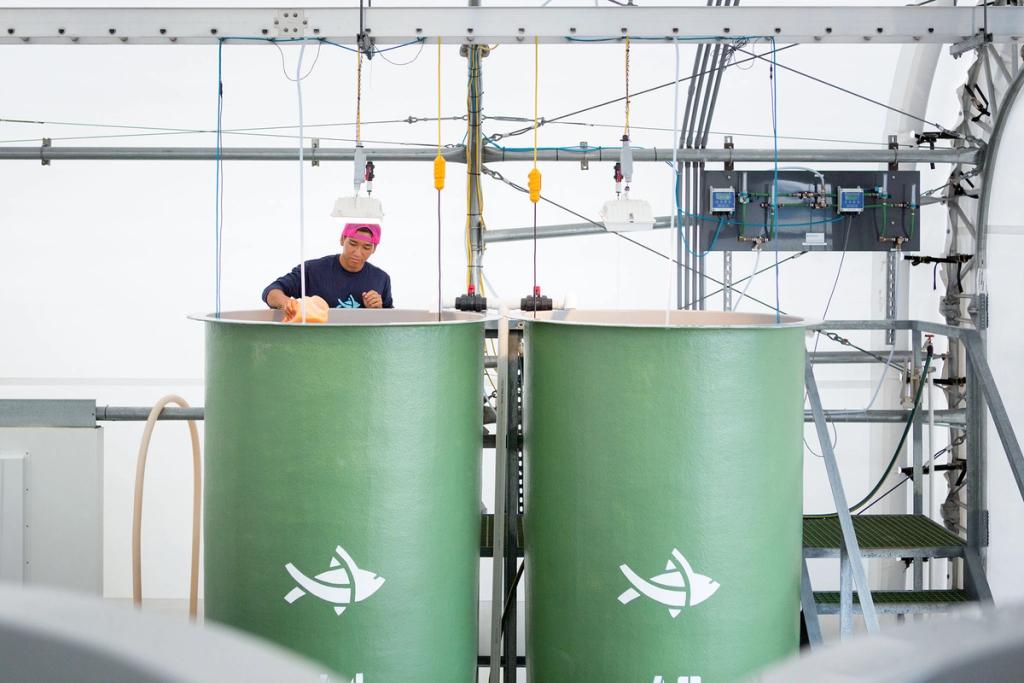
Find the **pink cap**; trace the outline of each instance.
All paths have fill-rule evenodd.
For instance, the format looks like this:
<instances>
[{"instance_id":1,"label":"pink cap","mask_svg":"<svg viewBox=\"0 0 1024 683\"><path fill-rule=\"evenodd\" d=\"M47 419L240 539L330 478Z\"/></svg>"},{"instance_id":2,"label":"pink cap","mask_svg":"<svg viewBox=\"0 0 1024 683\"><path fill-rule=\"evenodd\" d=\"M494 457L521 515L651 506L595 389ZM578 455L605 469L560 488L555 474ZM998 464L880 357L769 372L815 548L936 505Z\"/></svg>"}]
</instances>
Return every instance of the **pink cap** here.
<instances>
[{"instance_id":1,"label":"pink cap","mask_svg":"<svg viewBox=\"0 0 1024 683\"><path fill-rule=\"evenodd\" d=\"M341 234L343 238L347 237L372 243L374 245L379 245L381 236L381 227L375 223L346 223ZM370 231L370 235L360 232L360 230Z\"/></svg>"}]
</instances>

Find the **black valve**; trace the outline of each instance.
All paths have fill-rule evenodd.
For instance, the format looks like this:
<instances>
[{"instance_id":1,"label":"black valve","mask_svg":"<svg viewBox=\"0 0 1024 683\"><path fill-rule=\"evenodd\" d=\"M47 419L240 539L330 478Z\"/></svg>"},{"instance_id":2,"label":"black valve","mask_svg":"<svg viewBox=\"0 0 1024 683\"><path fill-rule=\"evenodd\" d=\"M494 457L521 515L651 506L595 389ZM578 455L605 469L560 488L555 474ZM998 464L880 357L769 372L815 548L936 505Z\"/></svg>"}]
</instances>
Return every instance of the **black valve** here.
<instances>
[{"instance_id":1,"label":"black valve","mask_svg":"<svg viewBox=\"0 0 1024 683\"><path fill-rule=\"evenodd\" d=\"M457 296L455 303L455 308L460 311L479 312L484 312L487 308L487 299L475 292L475 286L469 285L466 295Z\"/></svg>"},{"instance_id":2,"label":"black valve","mask_svg":"<svg viewBox=\"0 0 1024 683\"><path fill-rule=\"evenodd\" d=\"M552 300L548 297L541 295L541 287L535 286L532 295L525 297L521 299L520 309L526 311L549 311L553 310Z\"/></svg>"}]
</instances>

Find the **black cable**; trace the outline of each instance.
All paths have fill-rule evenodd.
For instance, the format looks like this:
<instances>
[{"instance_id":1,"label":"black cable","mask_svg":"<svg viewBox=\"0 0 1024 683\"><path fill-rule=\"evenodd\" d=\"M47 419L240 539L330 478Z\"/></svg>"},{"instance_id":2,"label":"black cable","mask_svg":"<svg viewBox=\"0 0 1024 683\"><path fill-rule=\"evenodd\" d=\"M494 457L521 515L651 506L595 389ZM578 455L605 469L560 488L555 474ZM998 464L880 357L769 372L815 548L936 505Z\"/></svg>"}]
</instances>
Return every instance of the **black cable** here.
<instances>
[{"instance_id":1,"label":"black cable","mask_svg":"<svg viewBox=\"0 0 1024 683\"><path fill-rule=\"evenodd\" d=\"M524 559L520 564L511 586L510 587L502 612L501 623L503 631L508 616L510 607L515 597L517 588L524 571L525 563Z\"/></svg>"},{"instance_id":2,"label":"black cable","mask_svg":"<svg viewBox=\"0 0 1024 683\"><path fill-rule=\"evenodd\" d=\"M537 318L537 310L540 304L539 297L540 297L537 285L537 203L533 203L533 295L535 298L533 309L533 317Z\"/></svg>"},{"instance_id":3,"label":"black cable","mask_svg":"<svg viewBox=\"0 0 1024 683\"><path fill-rule=\"evenodd\" d=\"M541 118L536 125L541 126L602 107L622 102L626 97L619 97L614 99L603 102L551 118ZM647 89L631 93L629 98L634 99L638 96L672 86L677 82L685 82L714 72L719 69L710 69L705 71L675 80L670 81ZM491 138L496 141L506 137L516 136L533 131L533 125L495 136ZM752 61L762 58L762 54L733 62L721 68L725 69L729 66ZM790 44L765 53L766 54L776 53L796 46L798 44Z\"/></svg>"},{"instance_id":4,"label":"black cable","mask_svg":"<svg viewBox=\"0 0 1024 683\"><path fill-rule=\"evenodd\" d=\"M908 481L912 480L913 477L905 475L903 479L894 486L874 500L868 505L855 514L860 515L894 492ZM927 462L932 463L937 458L943 454L952 450L959 443L955 443L945 447L931 456ZM933 473L929 472L930 476Z\"/></svg>"},{"instance_id":5,"label":"black cable","mask_svg":"<svg viewBox=\"0 0 1024 683\"><path fill-rule=\"evenodd\" d=\"M848 509L852 514L869 502L882 486L885 480L889 475L898 460L920 405L924 385L927 383L927 376L933 355L933 347L929 344L920 381L917 390L913 406L898 444L888 465L876 484L866 496ZM804 519L825 519L837 517L838 513L805 515Z\"/></svg>"},{"instance_id":6,"label":"black cable","mask_svg":"<svg viewBox=\"0 0 1024 683\"><path fill-rule=\"evenodd\" d=\"M775 61L775 66L797 74L818 83L832 88L918 121L934 127L941 131L947 130L942 125L935 123L882 102L868 97L843 87L785 65ZM752 56L752 58L760 59L764 61L770 61L763 56L748 51L740 47L736 47L735 50Z\"/></svg>"}]
</instances>

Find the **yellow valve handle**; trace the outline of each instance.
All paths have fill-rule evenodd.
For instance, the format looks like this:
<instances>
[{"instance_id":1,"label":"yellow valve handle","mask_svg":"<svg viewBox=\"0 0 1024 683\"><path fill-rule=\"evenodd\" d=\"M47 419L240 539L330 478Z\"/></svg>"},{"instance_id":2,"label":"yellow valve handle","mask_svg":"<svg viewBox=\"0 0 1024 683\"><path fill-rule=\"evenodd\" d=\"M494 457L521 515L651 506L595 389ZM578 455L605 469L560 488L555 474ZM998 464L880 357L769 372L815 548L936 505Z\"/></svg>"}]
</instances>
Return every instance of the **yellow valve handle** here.
<instances>
[{"instance_id":1,"label":"yellow valve handle","mask_svg":"<svg viewBox=\"0 0 1024 683\"><path fill-rule=\"evenodd\" d=\"M440 191L444 188L446 161L439 153L434 160L434 188Z\"/></svg>"},{"instance_id":2,"label":"yellow valve handle","mask_svg":"<svg viewBox=\"0 0 1024 683\"><path fill-rule=\"evenodd\" d=\"M536 203L540 202L541 184L541 173L537 168L533 168L528 175L528 185L530 198L531 202Z\"/></svg>"}]
</instances>

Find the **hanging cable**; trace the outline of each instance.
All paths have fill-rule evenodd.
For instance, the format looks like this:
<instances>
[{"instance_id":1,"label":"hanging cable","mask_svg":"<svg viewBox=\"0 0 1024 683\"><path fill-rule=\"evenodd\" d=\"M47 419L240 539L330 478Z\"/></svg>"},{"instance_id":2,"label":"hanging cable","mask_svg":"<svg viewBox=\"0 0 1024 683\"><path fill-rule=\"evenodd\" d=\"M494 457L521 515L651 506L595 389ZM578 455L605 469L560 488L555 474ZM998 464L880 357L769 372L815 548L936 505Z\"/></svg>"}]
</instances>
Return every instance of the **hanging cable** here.
<instances>
[{"instance_id":1,"label":"hanging cable","mask_svg":"<svg viewBox=\"0 0 1024 683\"><path fill-rule=\"evenodd\" d=\"M630 39L628 35L625 38L625 104L624 137L628 139L629 135L630 111L630 103L629 80L630 65L629 61L630 55ZM679 81L677 76L676 81ZM674 41L676 40L674 36Z\"/></svg>"},{"instance_id":2,"label":"hanging cable","mask_svg":"<svg viewBox=\"0 0 1024 683\"><path fill-rule=\"evenodd\" d=\"M538 205L541 195L541 185L542 181L541 174L537 166L538 150L539 68L539 38L535 37L534 41L535 53L534 86L533 157L533 167L528 176L529 197L533 205L533 295L535 299L533 309L533 315L535 319L540 301L541 291L538 285L537 270L537 221Z\"/></svg>"},{"instance_id":3,"label":"hanging cable","mask_svg":"<svg viewBox=\"0 0 1024 683\"><path fill-rule=\"evenodd\" d=\"M546 117L542 119L541 125L547 125L586 112L623 101L625 97L617 97L612 99L553 117ZM677 80L681 82L691 81L715 72L725 66L708 69ZM631 97L647 94L673 85L673 82L668 82L632 93ZM531 127L525 126L521 128L494 136L495 139L520 135L530 132ZM749 62L764 58L764 55L757 55L732 62L733 65ZM772 54L793 48L800 44L796 43L773 49Z\"/></svg>"},{"instance_id":4,"label":"hanging cable","mask_svg":"<svg viewBox=\"0 0 1024 683\"><path fill-rule=\"evenodd\" d=\"M866 496L865 496L848 509L852 514L869 503L874 496L881 488L898 460L919 408L924 386L927 382L927 378L934 352L933 346L928 345L920 382L915 395L914 402L900 439L890 461L879 479ZM836 517L837 513L805 515L804 519L823 519Z\"/></svg>"},{"instance_id":5,"label":"hanging cable","mask_svg":"<svg viewBox=\"0 0 1024 683\"><path fill-rule=\"evenodd\" d=\"M356 106L355 137L357 146L361 145L361 81L362 61L363 49L357 50L357 81Z\"/></svg>"},{"instance_id":6,"label":"hanging cable","mask_svg":"<svg viewBox=\"0 0 1024 683\"><path fill-rule=\"evenodd\" d=\"M445 179L445 160L441 153L442 144L441 89L441 79L442 75L441 60L442 41L439 35L437 42L437 153L434 162L434 186L437 192L437 283L438 321L442 319L442 226L441 193L444 187Z\"/></svg>"},{"instance_id":7,"label":"hanging cable","mask_svg":"<svg viewBox=\"0 0 1024 683\"><path fill-rule=\"evenodd\" d=\"M781 322L780 284L779 265L778 224L778 182L779 164L778 131L776 53L776 46L774 36L771 40L772 47L769 74L771 97L771 107L773 138L773 182L771 208L772 239L774 248L775 266L775 272L776 324Z\"/></svg>"},{"instance_id":8,"label":"hanging cable","mask_svg":"<svg viewBox=\"0 0 1024 683\"><path fill-rule=\"evenodd\" d=\"M217 58L217 95L215 181L215 307L216 317L221 315L222 246L223 212L223 189L222 135L223 101L223 80L222 76L223 54L223 40L219 40Z\"/></svg>"},{"instance_id":9,"label":"hanging cable","mask_svg":"<svg viewBox=\"0 0 1024 683\"><path fill-rule=\"evenodd\" d=\"M301 69L306 43L302 41L296 68L296 83L298 107L299 137L299 238L300 260L300 323L306 323L306 272L304 254L304 181L303 106Z\"/></svg>"},{"instance_id":10,"label":"hanging cable","mask_svg":"<svg viewBox=\"0 0 1024 683\"><path fill-rule=\"evenodd\" d=\"M678 140L681 136L678 120L680 68L680 54L677 34L673 36L674 58L673 119L672 130L673 141L672 160L673 184L673 205L674 209L670 217L669 254L677 253L677 217L680 209L679 192ZM665 325L669 325L673 304L672 299L676 270L671 261L668 261L668 294L666 302Z\"/></svg>"},{"instance_id":11,"label":"hanging cable","mask_svg":"<svg viewBox=\"0 0 1024 683\"><path fill-rule=\"evenodd\" d=\"M755 259L751 274L751 275L746 278L746 282L742 290L730 309L732 311L736 311L740 303L747 294L748 289L758 273L759 273L758 268L761 255L763 250L759 244L754 250L755 252Z\"/></svg>"}]
</instances>

